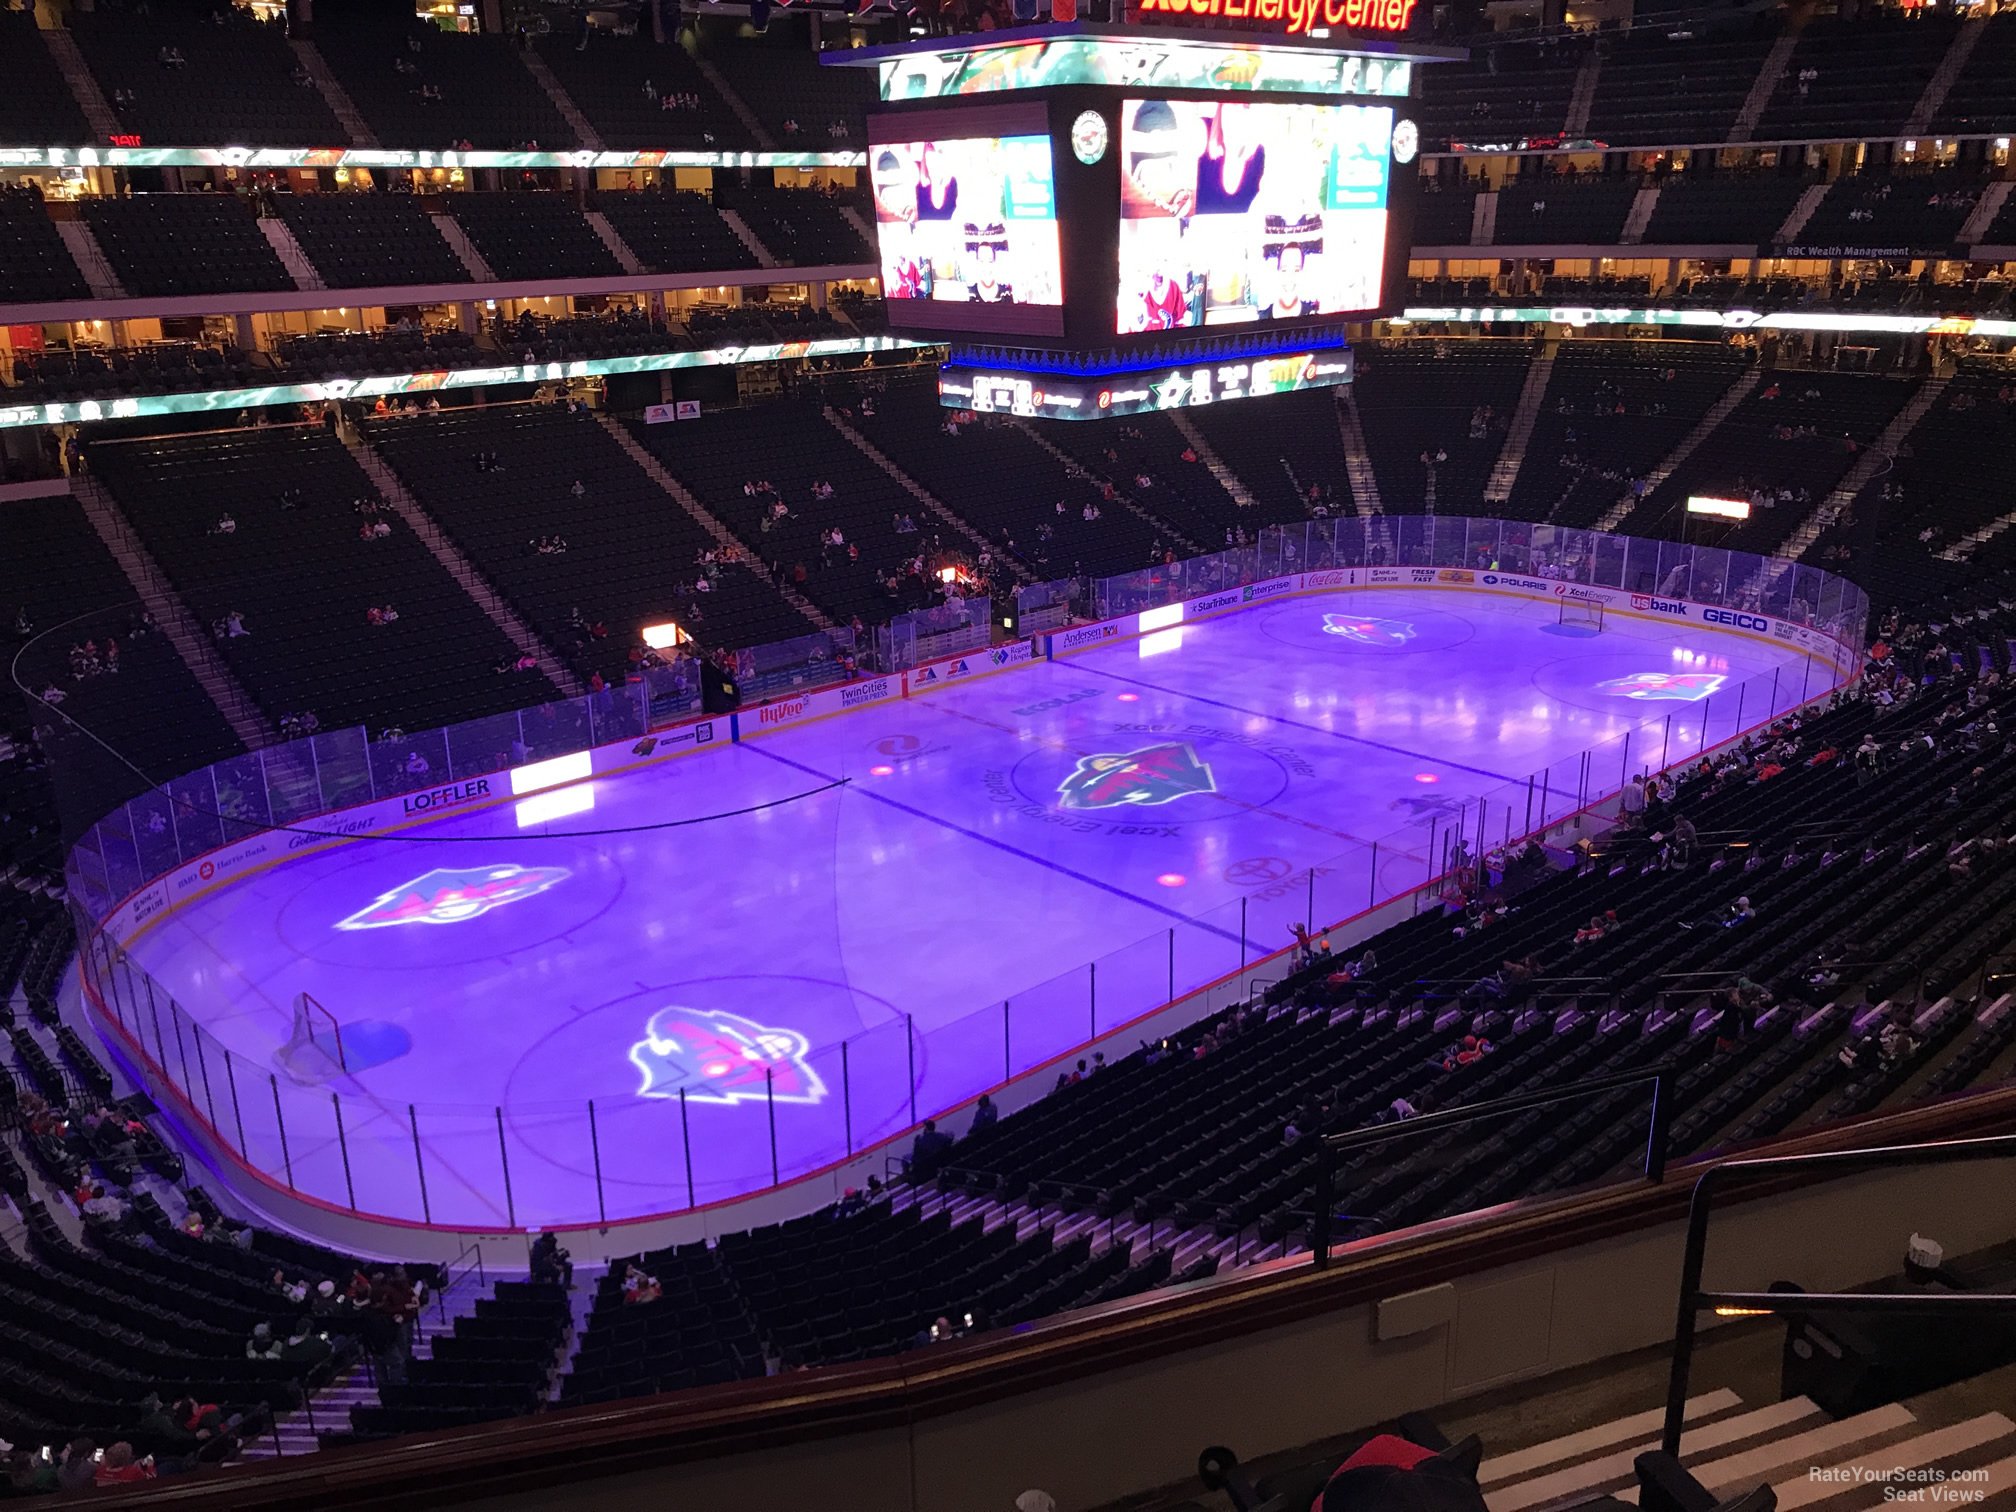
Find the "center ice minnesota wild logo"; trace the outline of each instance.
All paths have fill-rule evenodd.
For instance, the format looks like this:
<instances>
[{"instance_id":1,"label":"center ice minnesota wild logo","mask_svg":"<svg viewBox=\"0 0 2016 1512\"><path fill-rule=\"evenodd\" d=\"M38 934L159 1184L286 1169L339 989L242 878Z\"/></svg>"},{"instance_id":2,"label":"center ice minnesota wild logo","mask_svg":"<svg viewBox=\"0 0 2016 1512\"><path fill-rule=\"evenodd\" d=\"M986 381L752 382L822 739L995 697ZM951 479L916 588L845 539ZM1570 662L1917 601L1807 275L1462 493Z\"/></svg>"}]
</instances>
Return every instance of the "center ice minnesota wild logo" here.
<instances>
[{"instance_id":1,"label":"center ice minnesota wild logo","mask_svg":"<svg viewBox=\"0 0 2016 1512\"><path fill-rule=\"evenodd\" d=\"M1188 794L1216 792L1210 767L1187 744L1165 743L1122 754L1103 753L1080 758L1074 771L1057 787L1064 808L1085 810L1110 808L1128 804L1149 806L1165 804Z\"/></svg>"}]
</instances>

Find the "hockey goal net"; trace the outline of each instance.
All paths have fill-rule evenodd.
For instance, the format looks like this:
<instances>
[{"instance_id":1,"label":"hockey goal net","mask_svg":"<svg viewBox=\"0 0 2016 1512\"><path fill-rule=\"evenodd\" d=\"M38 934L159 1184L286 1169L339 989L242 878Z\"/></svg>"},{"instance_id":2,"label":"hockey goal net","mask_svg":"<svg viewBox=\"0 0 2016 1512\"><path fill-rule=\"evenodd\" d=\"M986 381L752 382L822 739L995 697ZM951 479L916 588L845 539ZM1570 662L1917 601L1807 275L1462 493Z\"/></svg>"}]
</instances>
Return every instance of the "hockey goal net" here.
<instances>
[{"instance_id":1,"label":"hockey goal net","mask_svg":"<svg viewBox=\"0 0 2016 1512\"><path fill-rule=\"evenodd\" d=\"M1601 632L1605 607L1599 603L1573 599L1563 599L1560 605L1558 623L1565 627L1576 627L1591 633Z\"/></svg>"}]
</instances>

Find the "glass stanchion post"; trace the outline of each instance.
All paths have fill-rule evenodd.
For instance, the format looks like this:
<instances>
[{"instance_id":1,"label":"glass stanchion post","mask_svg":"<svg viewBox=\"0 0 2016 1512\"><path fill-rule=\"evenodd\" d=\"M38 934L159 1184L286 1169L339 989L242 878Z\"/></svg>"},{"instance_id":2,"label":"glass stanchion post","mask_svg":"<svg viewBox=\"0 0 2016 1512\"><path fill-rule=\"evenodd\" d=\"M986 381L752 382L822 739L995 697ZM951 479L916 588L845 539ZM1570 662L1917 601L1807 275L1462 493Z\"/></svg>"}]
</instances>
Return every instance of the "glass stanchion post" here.
<instances>
[{"instance_id":1,"label":"glass stanchion post","mask_svg":"<svg viewBox=\"0 0 2016 1512\"><path fill-rule=\"evenodd\" d=\"M851 1076L849 1056L849 1042L844 1038L839 1045L840 1052L843 1108L844 1150L849 1155L853 1154L851 1103Z\"/></svg>"},{"instance_id":2,"label":"glass stanchion post","mask_svg":"<svg viewBox=\"0 0 2016 1512\"><path fill-rule=\"evenodd\" d=\"M494 1106L495 1119L500 1152L500 1166L507 1208L507 1225L516 1229L515 1205L508 1163L508 1149L502 1115L501 1106Z\"/></svg>"},{"instance_id":3,"label":"glass stanchion post","mask_svg":"<svg viewBox=\"0 0 2016 1512\"><path fill-rule=\"evenodd\" d=\"M773 1175L773 1186L781 1184L778 1148L774 1091L774 1073L771 1068L765 1067L766 1105L768 1118L768 1129Z\"/></svg>"},{"instance_id":4,"label":"glass stanchion post","mask_svg":"<svg viewBox=\"0 0 2016 1512\"><path fill-rule=\"evenodd\" d=\"M235 1074L235 1056L226 1049L225 1056L225 1063L234 1116L234 1123L237 1135L237 1148L236 1153L242 1157L246 1156L246 1145L240 1100Z\"/></svg>"},{"instance_id":5,"label":"glass stanchion post","mask_svg":"<svg viewBox=\"0 0 2016 1512\"><path fill-rule=\"evenodd\" d=\"M200 1076L205 1096L205 1106L208 1123L212 1131L216 1132L216 1117L212 1089L203 1047L203 1033L199 1025L194 1030L194 1035Z\"/></svg>"},{"instance_id":6,"label":"glass stanchion post","mask_svg":"<svg viewBox=\"0 0 2016 1512\"><path fill-rule=\"evenodd\" d=\"M590 1099L587 1104L598 1209L601 1222L607 1224L606 1198L603 1181L599 1144L599 1135L594 1100ZM682 1110L685 1102L682 1088Z\"/></svg>"},{"instance_id":7,"label":"glass stanchion post","mask_svg":"<svg viewBox=\"0 0 2016 1512\"><path fill-rule=\"evenodd\" d=\"M277 1085L277 1075L269 1072L269 1080L276 1116L276 1127L281 1147L286 1178L290 1190L295 1190L295 1183L291 1163L291 1154L285 1128L282 1104Z\"/></svg>"},{"instance_id":8,"label":"glass stanchion post","mask_svg":"<svg viewBox=\"0 0 2016 1512\"><path fill-rule=\"evenodd\" d=\"M347 1133L343 1116L340 1095L332 1090L331 1095L332 1109L344 1173L347 1199L350 1208L353 1212L357 1209L350 1157L347 1145Z\"/></svg>"},{"instance_id":9,"label":"glass stanchion post","mask_svg":"<svg viewBox=\"0 0 2016 1512\"><path fill-rule=\"evenodd\" d=\"M409 1103L409 1124L415 1157L416 1172L423 1213L423 1220L431 1224L431 1206L425 1177L423 1151L417 1123L417 1109Z\"/></svg>"},{"instance_id":10,"label":"glass stanchion post","mask_svg":"<svg viewBox=\"0 0 2016 1512\"><path fill-rule=\"evenodd\" d=\"M689 1200L689 1209L697 1206L692 1147L686 1090L682 1085L679 1092L682 1138L685 1160L685 1170Z\"/></svg>"}]
</instances>

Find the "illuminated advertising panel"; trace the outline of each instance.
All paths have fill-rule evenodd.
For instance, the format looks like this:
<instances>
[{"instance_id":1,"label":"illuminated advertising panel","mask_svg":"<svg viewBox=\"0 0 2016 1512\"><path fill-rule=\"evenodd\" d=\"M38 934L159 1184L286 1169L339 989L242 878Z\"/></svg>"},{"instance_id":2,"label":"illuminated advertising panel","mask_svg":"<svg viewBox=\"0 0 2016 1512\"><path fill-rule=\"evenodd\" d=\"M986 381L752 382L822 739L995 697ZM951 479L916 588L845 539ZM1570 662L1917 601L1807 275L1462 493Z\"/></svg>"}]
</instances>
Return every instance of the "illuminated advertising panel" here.
<instances>
[{"instance_id":1,"label":"illuminated advertising panel","mask_svg":"<svg viewBox=\"0 0 2016 1512\"><path fill-rule=\"evenodd\" d=\"M878 64L880 94L885 101L939 98L1062 85L1098 85L1162 90L1195 89L1405 97L1410 93L1413 63L1407 59L1319 49L1257 45L1250 41L1198 41L1136 35L1125 37L1062 37L1000 43L976 36L969 45L909 53Z\"/></svg>"},{"instance_id":2,"label":"illuminated advertising panel","mask_svg":"<svg viewBox=\"0 0 2016 1512\"><path fill-rule=\"evenodd\" d=\"M1036 107L1025 130L1009 132L981 130L1006 112L984 109L872 119L869 161L883 289L892 328L1058 335L1063 331L1062 262L1048 118Z\"/></svg>"},{"instance_id":3,"label":"illuminated advertising panel","mask_svg":"<svg viewBox=\"0 0 2016 1512\"><path fill-rule=\"evenodd\" d=\"M1690 496L1685 502L1685 511L1690 514L1713 516L1738 521L1748 520L1751 513L1751 505L1748 500L1722 498L1709 496Z\"/></svg>"},{"instance_id":4,"label":"illuminated advertising panel","mask_svg":"<svg viewBox=\"0 0 2016 1512\"><path fill-rule=\"evenodd\" d=\"M1242 29L1278 31L1289 36L1308 36L1317 31L1341 28L1351 31L1405 32L1416 8L1416 0L1140 0L1141 15L1239 22Z\"/></svg>"},{"instance_id":5,"label":"illuminated advertising panel","mask_svg":"<svg viewBox=\"0 0 2016 1512\"><path fill-rule=\"evenodd\" d=\"M1387 294L1390 170L1395 156L1395 111L1390 105L1129 98L1120 107L1120 185L1116 335L1230 325L1253 326L1375 312Z\"/></svg>"},{"instance_id":6,"label":"illuminated advertising panel","mask_svg":"<svg viewBox=\"0 0 2016 1512\"><path fill-rule=\"evenodd\" d=\"M1353 367L1351 351L1340 348L1090 375L989 370L951 364L940 370L940 402L947 407L1041 419L1095 420L1350 383Z\"/></svg>"}]
</instances>

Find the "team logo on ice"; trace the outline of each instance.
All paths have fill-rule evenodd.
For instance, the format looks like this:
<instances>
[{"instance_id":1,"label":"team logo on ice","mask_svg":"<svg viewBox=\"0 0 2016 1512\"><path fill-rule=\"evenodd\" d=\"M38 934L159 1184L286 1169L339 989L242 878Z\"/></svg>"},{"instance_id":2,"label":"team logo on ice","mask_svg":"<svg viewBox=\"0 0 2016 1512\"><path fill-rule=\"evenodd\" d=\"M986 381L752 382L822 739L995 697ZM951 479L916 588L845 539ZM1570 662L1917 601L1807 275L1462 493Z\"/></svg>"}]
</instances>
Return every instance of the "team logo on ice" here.
<instances>
[{"instance_id":1,"label":"team logo on ice","mask_svg":"<svg viewBox=\"0 0 2016 1512\"><path fill-rule=\"evenodd\" d=\"M642 1075L641 1097L677 1098L683 1089L689 1099L728 1105L771 1098L778 1102L815 1104L825 1097L825 1084L805 1059L810 1047L805 1036L793 1030L766 1027L732 1012L672 1007L659 1010L648 1023L645 1038L632 1047L628 1055Z\"/></svg>"},{"instance_id":2,"label":"team logo on ice","mask_svg":"<svg viewBox=\"0 0 2016 1512\"><path fill-rule=\"evenodd\" d=\"M1393 619L1327 612L1323 617L1325 633L1369 645L1384 646L1401 646L1416 637L1412 623Z\"/></svg>"},{"instance_id":3,"label":"team logo on ice","mask_svg":"<svg viewBox=\"0 0 2016 1512\"><path fill-rule=\"evenodd\" d=\"M1080 758L1074 771L1057 787L1064 808L1087 810L1104 809L1130 804L1148 806L1165 804L1189 794L1216 791L1210 767L1187 744L1167 743L1120 754L1098 754Z\"/></svg>"},{"instance_id":4,"label":"team logo on ice","mask_svg":"<svg viewBox=\"0 0 2016 1512\"><path fill-rule=\"evenodd\" d=\"M1640 700L1655 701L1699 701L1709 697L1723 685L1726 679L1723 674L1692 672L1642 672L1600 682L1596 686L1598 690Z\"/></svg>"},{"instance_id":5,"label":"team logo on ice","mask_svg":"<svg viewBox=\"0 0 2016 1512\"><path fill-rule=\"evenodd\" d=\"M566 868L505 865L462 869L436 869L379 896L371 905L336 924L338 930L363 930L409 924L450 924L472 919L504 905L545 892L571 875Z\"/></svg>"}]
</instances>

